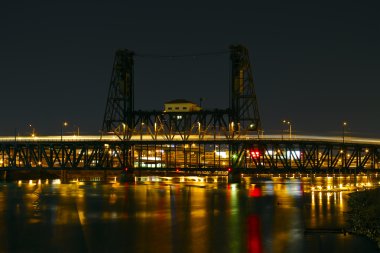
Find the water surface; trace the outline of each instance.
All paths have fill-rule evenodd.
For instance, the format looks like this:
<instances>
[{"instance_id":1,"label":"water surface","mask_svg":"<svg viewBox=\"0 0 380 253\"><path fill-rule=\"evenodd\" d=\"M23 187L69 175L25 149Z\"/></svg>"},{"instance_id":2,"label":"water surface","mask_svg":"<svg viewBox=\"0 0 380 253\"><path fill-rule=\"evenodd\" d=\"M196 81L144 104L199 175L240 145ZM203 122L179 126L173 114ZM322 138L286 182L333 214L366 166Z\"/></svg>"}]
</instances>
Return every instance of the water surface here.
<instances>
[{"instance_id":1,"label":"water surface","mask_svg":"<svg viewBox=\"0 0 380 253\"><path fill-rule=\"evenodd\" d=\"M257 252L378 252L374 243L365 238L348 234L336 233L337 230L345 227L345 215L348 195L346 191L310 191L311 187L322 185L326 188L332 181L326 178L302 179L293 178L285 179L281 178L266 180L251 177L245 184L176 183L160 182L152 182L116 184L82 183L59 184L31 182L13 183L4 183L0 185L0 252L198 252L226 252L230 253Z\"/></svg>"}]
</instances>

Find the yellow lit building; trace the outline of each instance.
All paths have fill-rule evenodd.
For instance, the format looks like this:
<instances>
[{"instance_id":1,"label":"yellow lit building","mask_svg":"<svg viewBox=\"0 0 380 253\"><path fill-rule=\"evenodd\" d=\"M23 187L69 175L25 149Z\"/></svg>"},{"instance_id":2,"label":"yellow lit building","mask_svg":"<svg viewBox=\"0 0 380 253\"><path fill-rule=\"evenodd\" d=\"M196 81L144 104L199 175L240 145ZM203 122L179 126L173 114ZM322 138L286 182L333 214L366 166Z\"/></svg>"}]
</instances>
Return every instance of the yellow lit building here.
<instances>
[{"instance_id":1,"label":"yellow lit building","mask_svg":"<svg viewBox=\"0 0 380 253\"><path fill-rule=\"evenodd\" d=\"M178 99L170 101L169 101L164 104L165 110L164 108L164 112L189 112L200 111L202 108L196 104L190 101L183 99Z\"/></svg>"}]
</instances>

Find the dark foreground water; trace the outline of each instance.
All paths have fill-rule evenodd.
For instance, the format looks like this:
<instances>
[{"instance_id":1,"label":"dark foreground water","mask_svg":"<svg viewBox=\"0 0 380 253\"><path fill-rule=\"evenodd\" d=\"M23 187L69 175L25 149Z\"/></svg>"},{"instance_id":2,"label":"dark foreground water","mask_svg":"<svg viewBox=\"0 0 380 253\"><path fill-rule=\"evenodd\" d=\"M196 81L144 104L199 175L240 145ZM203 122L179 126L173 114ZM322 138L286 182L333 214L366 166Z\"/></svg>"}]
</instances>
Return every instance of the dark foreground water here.
<instances>
[{"instance_id":1,"label":"dark foreground water","mask_svg":"<svg viewBox=\"0 0 380 253\"><path fill-rule=\"evenodd\" d=\"M232 184L212 184L200 182L186 183L148 182L137 184L101 184L97 183L81 184L77 183L59 184L31 182L7 183L0 184L0 252L171 252L226 252L230 253L255 252L378 252L374 243L363 237L335 232L345 227L345 213L347 209L347 192L311 192L311 186L320 184L324 187L328 185L328 179L322 179L318 182L302 179L275 179L271 180L253 179L242 185Z\"/></svg>"}]
</instances>

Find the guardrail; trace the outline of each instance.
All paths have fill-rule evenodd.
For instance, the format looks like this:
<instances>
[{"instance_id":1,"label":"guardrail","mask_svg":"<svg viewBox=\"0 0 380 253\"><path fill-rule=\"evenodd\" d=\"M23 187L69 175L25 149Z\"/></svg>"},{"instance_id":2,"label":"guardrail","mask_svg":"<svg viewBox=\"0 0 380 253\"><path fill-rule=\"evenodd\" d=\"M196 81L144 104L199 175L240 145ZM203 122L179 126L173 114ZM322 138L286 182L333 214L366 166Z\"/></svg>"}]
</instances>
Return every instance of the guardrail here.
<instances>
[{"instance_id":1,"label":"guardrail","mask_svg":"<svg viewBox=\"0 0 380 253\"><path fill-rule=\"evenodd\" d=\"M328 142L341 143L343 142L342 137L330 136L311 136L295 135L291 138L280 135L250 136L237 136L229 138L223 136L205 135L200 137L197 135L190 136L188 139L184 140L179 136L175 136L171 139L166 138L164 135L155 136L154 138L150 135L134 135L130 140L135 142L144 141L175 141L173 142L182 141L221 141L225 140L228 141L232 140L243 141L275 141L294 142L299 141L322 142ZM0 137L0 142L75 142L98 141L123 141L115 135L108 135L98 136L92 135L84 136L65 136L37 136L33 137L29 136L8 136ZM350 144L354 143L363 144L376 144L380 145L380 139L365 138L357 137L345 137L344 143Z\"/></svg>"}]
</instances>

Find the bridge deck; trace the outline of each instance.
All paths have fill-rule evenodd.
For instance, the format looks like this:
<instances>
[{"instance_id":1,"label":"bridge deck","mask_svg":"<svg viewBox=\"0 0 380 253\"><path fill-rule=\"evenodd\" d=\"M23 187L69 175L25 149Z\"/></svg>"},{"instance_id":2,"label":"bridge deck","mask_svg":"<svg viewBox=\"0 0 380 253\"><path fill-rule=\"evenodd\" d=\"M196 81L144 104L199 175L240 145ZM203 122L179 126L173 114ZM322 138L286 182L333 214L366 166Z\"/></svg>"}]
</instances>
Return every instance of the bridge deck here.
<instances>
[{"instance_id":1,"label":"bridge deck","mask_svg":"<svg viewBox=\"0 0 380 253\"><path fill-rule=\"evenodd\" d=\"M346 137L344 144L341 137L317 136L294 136L290 138L280 135L250 136L237 136L230 138L219 136L191 136L183 141L179 135L169 140L163 136L140 135L134 137L127 141L120 140L117 136L76 136L0 137L0 168L7 169L30 169L35 168L58 169L122 169L126 167L133 168L158 169L198 169L209 170L235 168L239 168L249 172L250 170L283 169L315 170L344 169L380 169L380 140L355 137Z\"/></svg>"}]
</instances>

